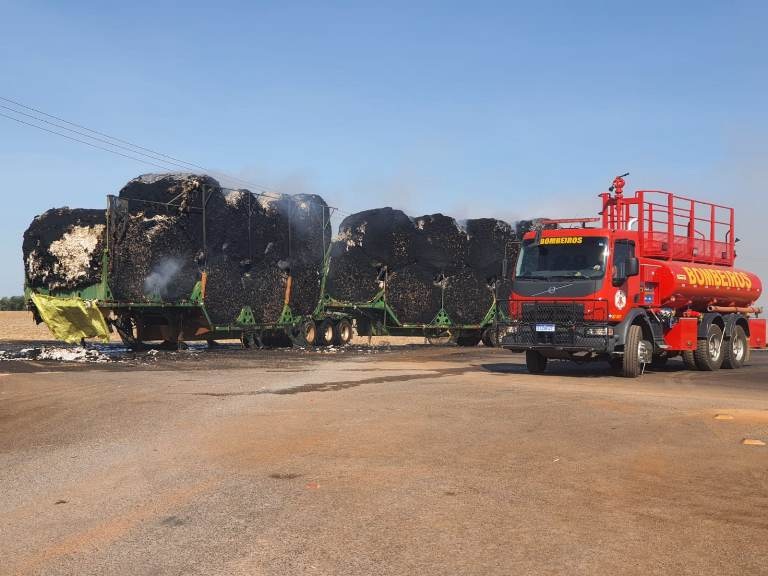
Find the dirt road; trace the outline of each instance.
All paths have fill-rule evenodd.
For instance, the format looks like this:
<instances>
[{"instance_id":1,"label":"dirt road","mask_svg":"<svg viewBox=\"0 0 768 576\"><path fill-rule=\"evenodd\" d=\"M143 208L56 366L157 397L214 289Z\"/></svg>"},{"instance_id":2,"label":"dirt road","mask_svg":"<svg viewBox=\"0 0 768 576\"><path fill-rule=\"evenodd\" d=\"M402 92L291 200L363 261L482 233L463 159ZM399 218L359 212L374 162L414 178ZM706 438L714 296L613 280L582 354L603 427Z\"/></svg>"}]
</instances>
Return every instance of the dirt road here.
<instances>
[{"instance_id":1,"label":"dirt road","mask_svg":"<svg viewBox=\"0 0 768 576\"><path fill-rule=\"evenodd\" d=\"M389 352L359 350L337 354L231 351L134 359L130 362L81 365L47 362L0 362L0 574L222 574L343 574L348 575L411 574L765 574L768 566L768 447L742 445L745 438L768 442L768 354L756 353L749 368L712 374L680 371L677 365L634 381L607 376L604 367L555 366L546 376L527 376L518 357L499 350L411 347Z\"/></svg>"}]
</instances>

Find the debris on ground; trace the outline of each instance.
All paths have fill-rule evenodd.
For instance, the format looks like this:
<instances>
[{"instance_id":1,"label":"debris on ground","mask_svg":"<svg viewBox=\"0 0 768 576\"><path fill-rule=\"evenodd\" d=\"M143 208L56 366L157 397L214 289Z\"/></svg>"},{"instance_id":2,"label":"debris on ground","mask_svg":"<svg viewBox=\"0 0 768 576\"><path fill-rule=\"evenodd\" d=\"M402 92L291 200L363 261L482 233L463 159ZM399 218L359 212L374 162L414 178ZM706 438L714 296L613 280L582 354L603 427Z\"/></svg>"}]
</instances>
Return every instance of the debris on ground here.
<instances>
[{"instance_id":1,"label":"debris on ground","mask_svg":"<svg viewBox=\"0 0 768 576\"><path fill-rule=\"evenodd\" d=\"M744 445L753 446L766 446L766 443L758 439L746 438L742 440L742 444Z\"/></svg>"}]
</instances>

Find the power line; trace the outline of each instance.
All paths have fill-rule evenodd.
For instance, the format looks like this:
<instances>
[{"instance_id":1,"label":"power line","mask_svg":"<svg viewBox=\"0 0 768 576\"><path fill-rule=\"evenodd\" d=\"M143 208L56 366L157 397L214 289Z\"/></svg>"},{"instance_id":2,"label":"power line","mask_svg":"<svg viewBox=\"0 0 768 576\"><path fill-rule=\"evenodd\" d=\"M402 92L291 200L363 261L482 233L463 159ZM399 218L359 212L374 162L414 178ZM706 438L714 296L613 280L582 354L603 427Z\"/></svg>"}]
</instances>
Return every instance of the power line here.
<instances>
[{"instance_id":1,"label":"power line","mask_svg":"<svg viewBox=\"0 0 768 576\"><path fill-rule=\"evenodd\" d=\"M26 109L67 124L110 139L150 153L170 159L197 168L205 170L205 168L173 157L129 142L89 128L43 111L8 98L0 96L0 100L5 101L19 107Z\"/></svg>"},{"instance_id":2,"label":"power line","mask_svg":"<svg viewBox=\"0 0 768 576\"><path fill-rule=\"evenodd\" d=\"M6 106L0 105L4 109L79 135L128 152L149 158L155 162L142 159L74 137L0 113L4 117L28 126L32 127L105 151L130 159L160 168L166 171L174 171L172 167L186 169L195 168L209 174L247 185L261 191L257 194L278 199L284 195L271 190L265 186L222 172L209 169L201 165L186 161L110 135L70 121L0 95L0 100L10 103L16 106L64 123L108 139L97 138L90 135ZM308 199L309 204L316 204L330 208L335 212L342 215L350 215L346 212ZM151 154L143 153L142 150Z\"/></svg>"},{"instance_id":3,"label":"power line","mask_svg":"<svg viewBox=\"0 0 768 576\"><path fill-rule=\"evenodd\" d=\"M185 165L167 161L153 155L145 154L143 153L128 147L113 143L108 140L91 136L83 132L49 121L21 111L16 110L10 107L0 104L0 108L11 111L12 112L58 128L70 132L74 133L104 144L118 148L161 162L181 168L188 169Z\"/></svg>"},{"instance_id":4,"label":"power line","mask_svg":"<svg viewBox=\"0 0 768 576\"><path fill-rule=\"evenodd\" d=\"M111 149L105 148L89 142L40 126L13 117L0 112L0 116L4 117L22 124L42 130L80 143L124 157L133 160L154 166L168 171L168 166L164 166L125 154Z\"/></svg>"}]
</instances>

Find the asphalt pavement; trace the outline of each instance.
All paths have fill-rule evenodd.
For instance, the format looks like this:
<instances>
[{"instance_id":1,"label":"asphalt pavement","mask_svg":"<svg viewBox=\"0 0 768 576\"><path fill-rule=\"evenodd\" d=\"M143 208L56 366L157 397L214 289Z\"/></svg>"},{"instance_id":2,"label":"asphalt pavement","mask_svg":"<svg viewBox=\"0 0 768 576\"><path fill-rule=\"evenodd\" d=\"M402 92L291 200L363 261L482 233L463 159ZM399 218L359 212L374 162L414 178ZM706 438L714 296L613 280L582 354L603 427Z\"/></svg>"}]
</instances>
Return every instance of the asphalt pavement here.
<instances>
[{"instance_id":1,"label":"asphalt pavement","mask_svg":"<svg viewBox=\"0 0 768 576\"><path fill-rule=\"evenodd\" d=\"M75 363L39 360L0 360L0 574L261 575L314 574L364 575L655 574L768 574L768 446L768 390L768 353L756 353L743 371L686 372L679 361L633 381L612 376L605 365L553 364L545 376L527 375L521 357L498 349L412 346L374 351L358 348L346 352L202 350L120 357L105 362Z\"/></svg>"}]
</instances>

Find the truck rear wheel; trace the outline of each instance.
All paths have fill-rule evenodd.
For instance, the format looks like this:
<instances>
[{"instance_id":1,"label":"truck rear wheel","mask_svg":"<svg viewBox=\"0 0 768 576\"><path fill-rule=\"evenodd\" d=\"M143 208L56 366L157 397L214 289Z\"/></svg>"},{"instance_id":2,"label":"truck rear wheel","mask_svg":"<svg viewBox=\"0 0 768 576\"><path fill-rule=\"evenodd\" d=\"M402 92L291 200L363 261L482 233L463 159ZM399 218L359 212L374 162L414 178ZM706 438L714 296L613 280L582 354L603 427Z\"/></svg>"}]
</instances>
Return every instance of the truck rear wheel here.
<instances>
[{"instance_id":1,"label":"truck rear wheel","mask_svg":"<svg viewBox=\"0 0 768 576\"><path fill-rule=\"evenodd\" d=\"M744 329L740 326L736 326L731 339L727 346L725 346L724 357L722 367L728 369L737 369L742 367L749 357L749 342Z\"/></svg>"},{"instance_id":2,"label":"truck rear wheel","mask_svg":"<svg viewBox=\"0 0 768 576\"><path fill-rule=\"evenodd\" d=\"M697 348L694 352L694 358L696 366L700 371L715 371L719 369L723 363L724 355L724 345L723 333L720 327L714 323L709 326L706 338L698 340Z\"/></svg>"},{"instance_id":3,"label":"truck rear wheel","mask_svg":"<svg viewBox=\"0 0 768 576\"><path fill-rule=\"evenodd\" d=\"M635 378L641 375L645 364L650 364L652 357L652 344L648 341L643 339L642 327L635 325L629 327L624 347L624 353L621 372L623 377L631 378Z\"/></svg>"},{"instance_id":4,"label":"truck rear wheel","mask_svg":"<svg viewBox=\"0 0 768 576\"><path fill-rule=\"evenodd\" d=\"M531 374L540 374L545 372L547 364L547 358L539 352L535 350L526 350L526 367Z\"/></svg>"},{"instance_id":5,"label":"truck rear wheel","mask_svg":"<svg viewBox=\"0 0 768 576\"><path fill-rule=\"evenodd\" d=\"M352 326L348 319L343 318L337 323L335 331L334 344L336 345L345 346L352 340L353 334Z\"/></svg>"},{"instance_id":6,"label":"truck rear wheel","mask_svg":"<svg viewBox=\"0 0 768 576\"><path fill-rule=\"evenodd\" d=\"M685 367L689 370L696 370L698 369L696 365L693 351L682 351L682 357Z\"/></svg>"}]
</instances>

